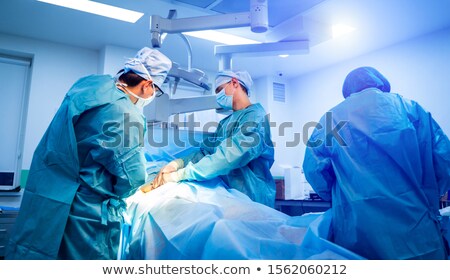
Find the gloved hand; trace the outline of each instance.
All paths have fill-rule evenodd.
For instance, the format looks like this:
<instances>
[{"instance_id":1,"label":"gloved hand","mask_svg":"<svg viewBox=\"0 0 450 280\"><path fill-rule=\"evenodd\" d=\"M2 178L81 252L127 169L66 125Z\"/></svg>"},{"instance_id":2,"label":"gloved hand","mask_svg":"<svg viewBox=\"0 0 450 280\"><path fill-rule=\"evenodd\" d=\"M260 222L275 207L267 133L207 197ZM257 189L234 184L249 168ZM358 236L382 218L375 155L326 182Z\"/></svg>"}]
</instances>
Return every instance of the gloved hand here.
<instances>
[{"instance_id":1,"label":"gloved hand","mask_svg":"<svg viewBox=\"0 0 450 280\"><path fill-rule=\"evenodd\" d=\"M173 172L179 170L179 169L184 167L184 163L182 159L176 159L170 162L165 166L161 169L162 174L163 173L168 173Z\"/></svg>"},{"instance_id":2,"label":"gloved hand","mask_svg":"<svg viewBox=\"0 0 450 280\"><path fill-rule=\"evenodd\" d=\"M141 187L141 191L145 193L155 189L165 184L170 182L174 182L176 183L182 180L183 179L184 169L180 169L177 171L166 173L162 173L163 169L162 169L152 182Z\"/></svg>"},{"instance_id":3,"label":"gloved hand","mask_svg":"<svg viewBox=\"0 0 450 280\"><path fill-rule=\"evenodd\" d=\"M144 193L146 193L152 190L153 190L153 181L151 182L149 182L141 186L141 187L138 189Z\"/></svg>"},{"instance_id":4,"label":"gloved hand","mask_svg":"<svg viewBox=\"0 0 450 280\"><path fill-rule=\"evenodd\" d=\"M176 171L184 167L184 161L181 159L175 159L163 167L158 174L154 179L152 182L149 182L141 186L140 189L142 192L146 193L170 181L172 180L166 175L164 180L164 178L163 174L168 174ZM165 181L165 179L167 180L169 181Z\"/></svg>"}]
</instances>

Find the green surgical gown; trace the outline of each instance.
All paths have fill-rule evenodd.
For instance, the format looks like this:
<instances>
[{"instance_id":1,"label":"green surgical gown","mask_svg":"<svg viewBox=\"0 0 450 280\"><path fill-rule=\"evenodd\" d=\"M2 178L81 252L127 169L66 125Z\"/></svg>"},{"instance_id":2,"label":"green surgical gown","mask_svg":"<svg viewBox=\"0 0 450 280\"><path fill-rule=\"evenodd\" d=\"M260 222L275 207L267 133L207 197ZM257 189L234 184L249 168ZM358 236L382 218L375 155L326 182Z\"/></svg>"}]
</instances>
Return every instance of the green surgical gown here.
<instances>
[{"instance_id":1,"label":"green surgical gown","mask_svg":"<svg viewBox=\"0 0 450 280\"><path fill-rule=\"evenodd\" d=\"M207 138L202 144L200 151L183 159L186 165L183 180L193 180L202 181L211 179L218 176L230 187L238 190L247 195L254 201L273 207L275 200L275 184L270 169L274 161L274 148L271 139L269 122L263 107L259 104L253 104L248 107L234 112L220 122L215 133Z\"/></svg>"},{"instance_id":2,"label":"green surgical gown","mask_svg":"<svg viewBox=\"0 0 450 280\"><path fill-rule=\"evenodd\" d=\"M8 246L6 259L116 259L125 204L122 199L134 193L139 186L145 182L145 159L143 151L143 140L145 119L142 114L130 101L127 95L117 89L113 78L109 76L98 76L94 75L83 78L76 82L66 95L63 102L35 151L17 222Z\"/></svg>"}]
</instances>

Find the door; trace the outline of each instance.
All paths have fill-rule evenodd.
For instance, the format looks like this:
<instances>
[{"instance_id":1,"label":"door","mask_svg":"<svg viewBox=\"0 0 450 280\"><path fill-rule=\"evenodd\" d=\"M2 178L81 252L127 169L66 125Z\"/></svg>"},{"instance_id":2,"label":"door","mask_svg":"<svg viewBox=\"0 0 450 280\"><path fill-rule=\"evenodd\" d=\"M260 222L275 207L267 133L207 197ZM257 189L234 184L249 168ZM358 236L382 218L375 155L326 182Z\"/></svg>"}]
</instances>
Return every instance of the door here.
<instances>
[{"instance_id":1,"label":"door","mask_svg":"<svg viewBox=\"0 0 450 280\"><path fill-rule=\"evenodd\" d=\"M17 188L20 183L20 177L25 127L28 98L28 77L31 65L30 60L26 59L0 55L0 190L12 190Z\"/></svg>"}]
</instances>

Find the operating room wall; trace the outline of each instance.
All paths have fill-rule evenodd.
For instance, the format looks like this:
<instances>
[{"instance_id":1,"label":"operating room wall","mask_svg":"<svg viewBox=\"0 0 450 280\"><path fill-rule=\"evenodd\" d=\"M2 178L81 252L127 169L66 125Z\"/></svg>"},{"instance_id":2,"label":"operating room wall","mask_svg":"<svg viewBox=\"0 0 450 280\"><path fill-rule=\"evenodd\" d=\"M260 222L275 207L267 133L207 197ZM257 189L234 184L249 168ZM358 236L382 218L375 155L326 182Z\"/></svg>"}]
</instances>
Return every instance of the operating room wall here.
<instances>
[{"instance_id":1,"label":"operating room wall","mask_svg":"<svg viewBox=\"0 0 450 280\"><path fill-rule=\"evenodd\" d=\"M118 71L122 69L125 61L129 58L134 57L134 56L138 50L116 46L110 45L106 45L100 50L99 59L99 74L108 74L114 76L116 75Z\"/></svg>"},{"instance_id":2,"label":"operating room wall","mask_svg":"<svg viewBox=\"0 0 450 280\"><path fill-rule=\"evenodd\" d=\"M4 34L0 34L0 52L4 54L27 57L32 57L31 76L29 98L22 166L22 169L29 169L34 151L62 101L65 94L75 81L84 76L98 73L98 52L91 50L60 44Z\"/></svg>"},{"instance_id":3,"label":"operating room wall","mask_svg":"<svg viewBox=\"0 0 450 280\"><path fill-rule=\"evenodd\" d=\"M415 100L431 113L447 135L450 135L450 120L447 115L450 107L450 100L449 96L450 88L450 29L446 29L406 41L326 68L291 80L292 95L294 96L293 105L295 114L293 118L296 122L296 130L302 133L302 128L309 122L318 120L328 110L344 100L342 96L342 84L347 74L355 68L362 66L372 66L379 70L391 83L391 92L396 92L409 99ZM297 148L299 153L298 164L302 164L306 145L302 142ZM290 152L284 148L276 151L288 157ZM309 129L309 134L313 131Z\"/></svg>"},{"instance_id":4,"label":"operating room wall","mask_svg":"<svg viewBox=\"0 0 450 280\"><path fill-rule=\"evenodd\" d=\"M271 136L275 149L275 161L271 169L272 175L277 177L284 176L286 167L287 168L298 166L299 151L294 136L295 130L292 116L295 111L291 105L293 101L293 91L289 83L285 78L276 76L267 76L256 79L255 78L253 90L251 97L251 101L262 105L268 115L271 125ZM273 95L273 83L277 83L285 85L285 102L275 101Z\"/></svg>"}]
</instances>

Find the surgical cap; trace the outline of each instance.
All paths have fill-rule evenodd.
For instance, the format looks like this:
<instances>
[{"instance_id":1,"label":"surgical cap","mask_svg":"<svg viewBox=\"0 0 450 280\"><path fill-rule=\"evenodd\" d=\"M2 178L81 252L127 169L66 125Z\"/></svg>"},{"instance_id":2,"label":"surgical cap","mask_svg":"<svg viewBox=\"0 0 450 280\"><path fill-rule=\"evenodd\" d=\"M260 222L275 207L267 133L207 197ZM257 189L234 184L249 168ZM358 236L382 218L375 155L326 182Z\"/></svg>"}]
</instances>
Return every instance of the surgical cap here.
<instances>
[{"instance_id":1,"label":"surgical cap","mask_svg":"<svg viewBox=\"0 0 450 280\"><path fill-rule=\"evenodd\" d=\"M379 72L375 69L371 67L360 67L350 72L347 76L344 82L342 91L345 99L353 93L359 92L365 89L370 88L377 88L384 92L390 92L390 84L386 78Z\"/></svg>"},{"instance_id":2,"label":"surgical cap","mask_svg":"<svg viewBox=\"0 0 450 280\"><path fill-rule=\"evenodd\" d=\"M125 64L124 69L124 73L131 71L135 73L143 78L147 80L152 80L157 87L161 89L166 77L172 66L172 61L163 54L157 50L146 47L144 47L136 54L135 58L130 58Z\"/></svg>"},{"instance_id":3,"label":"surgical cap","mask_svg":"<svg viewBox=\"0 0 450 280\"><path fill-rule=\"evenodd\" d=\"M228 70L226 71L222 71L218 73L215 80L215 84L216 88L231 81L232 78L236 78L242 86L246 89L247 93L250 93L250 89L253 84L252 78L251 77L247 71L239 71L235 72Z\"/></svg>"}]
</instances>

